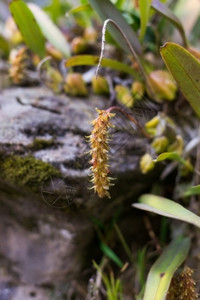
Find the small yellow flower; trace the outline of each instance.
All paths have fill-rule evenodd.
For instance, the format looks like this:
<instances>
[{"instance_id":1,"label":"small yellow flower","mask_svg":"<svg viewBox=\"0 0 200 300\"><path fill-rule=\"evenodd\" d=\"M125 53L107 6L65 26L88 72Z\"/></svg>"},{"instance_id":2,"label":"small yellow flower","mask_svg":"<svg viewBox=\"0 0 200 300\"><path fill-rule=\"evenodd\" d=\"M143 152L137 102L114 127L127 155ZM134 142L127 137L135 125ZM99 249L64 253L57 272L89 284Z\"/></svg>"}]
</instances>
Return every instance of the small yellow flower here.
<instances>
[{"instance_id":1,"label":"small yellow flower","mask_svg":"<svg viewBox=\"0 0 200 300\"><path fill-rule=\"evenodd\" d=\"M96 119L91 122L93 129L89 138L88 136L91 148L90 153L92 157L91 161L92 167L90 168L91 172L91 177L92 177L91 181L93 184L93 188L100 198L106 197L110 198L109 188L111 184L110 182L112 178L108 177L109 170L108 161L109 157L108 153L109 147L108 142L109 144L109 134L108 129L114 126L110 123L110 119L116 115L108 111L96 109L99 115Z\"/></svg>"}]
</instances>

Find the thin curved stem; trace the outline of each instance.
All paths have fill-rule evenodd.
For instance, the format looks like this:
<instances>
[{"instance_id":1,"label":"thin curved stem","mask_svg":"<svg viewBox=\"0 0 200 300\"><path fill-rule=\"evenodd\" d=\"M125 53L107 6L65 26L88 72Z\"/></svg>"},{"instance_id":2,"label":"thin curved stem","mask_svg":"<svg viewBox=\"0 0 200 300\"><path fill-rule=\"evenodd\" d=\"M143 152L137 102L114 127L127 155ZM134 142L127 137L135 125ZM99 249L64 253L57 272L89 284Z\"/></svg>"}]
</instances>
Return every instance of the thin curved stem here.
<instances>
[{"instance_id":1,"label":"thin curved stem","mask_svg":"<svg viewBox=\"0 0 200 300\"><path fill-rule=\"evenodd\" d=\"M150 86L145 72L143 67L137 54L133 48L126 35L123 31L117 24L114 20L110 19L107 19L104 23L102 31L102 38L101 51L99 61L96 72L96 78L98 75L101 64L101 62L104 57L105 44L106 40L105 39L105 35L108 24L108 23L112 23L119 31L123 37L131 53L136 60L138 64L140 71L146 84L149 93L153 98L153 93Z\"/></svg>"},{"instance_id":2,"label":"thin curved stem","mask_svg":"<svg viewBox=\"0 0 200 300\"><path fill-rule=\"evenodd\" d=\"M146 131L133 116L129 113L128 113L118 106L112 106L105 111L110 112L114 110L120 111L123 114L132 122L136 125L144 136L148 138L151 138L149 134Z\"/></svg>"}]
</instances>

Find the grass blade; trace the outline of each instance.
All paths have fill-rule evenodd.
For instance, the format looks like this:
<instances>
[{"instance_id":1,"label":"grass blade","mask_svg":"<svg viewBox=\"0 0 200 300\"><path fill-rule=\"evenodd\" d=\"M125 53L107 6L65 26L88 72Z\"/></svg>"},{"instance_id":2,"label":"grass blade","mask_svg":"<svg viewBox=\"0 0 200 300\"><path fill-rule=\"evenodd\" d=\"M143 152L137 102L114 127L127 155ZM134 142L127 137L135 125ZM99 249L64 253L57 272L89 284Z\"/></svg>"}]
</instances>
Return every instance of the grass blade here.
<instances>
[{"instance_id":1,"label":"grass blade","mask_svg":"<svg viewBox=\"0 0 200 300\"><path fill-rule=\"evenodd\" d=\"M24 40L27 45L33 52L37 54L42 58L45 56L45 40L41 32L40 28L35 20L34 16L28 6L21 0L14 0L16 1L12 1L9 5L10 11L20 31L23 36Z\"/></svg>"},{"instance_id":2,"label":"grass blade","mask_svg":"<svg viewBox=\"0 0 200 300\"><path fill-rule=\"evenodd\" d=\"M182 92L191 105L199 118L200 116L200 62L192 55L185 49L179 45L170 42L161 47L161 55L169 70L178 84Z\"/></svg>"},{"instance_id":3,"label":"grass blade","mask_svg":"<svg viewBox=\"0 0 200 300\"><path fill-rule=\"evenodd\" d=\"M170 9L161 2L158 0L152 0L151 7L155 9L155 10L166 18L179 30L180 34L182 37L184 45L187 48L189 44L188 43L187 37L186 37L184 29L181 22L180 21L173 13Z\"/></svg>"},{"instance_id":4,"label":"grass blade","mask_svg":"<svg viewBox=\"0 0 200 300\"><path fill-rule=\"evenodd\" d=\"M140 203L135 203L134 202L133 207L147 211L151 212L168 217L180 220L194 225L200 228L200 217L190 211L179 204L173 201L166 198L154 195L148 194L147 194L140 197L139 200Z\"/></svg>"},{"instance_id":5,"label":"grass blade","mask_svg":"<svg viewBox=\"0 0 200 300\"><path fill-rule=\"evenodd\" d=\"M177 268L182 264L186 257L189 251L190 247L190 238L184 238L179 236L179 237L173 240L153 265L150 270L148 276L143 300L164 300L166 296L172 277Z\"/></svg>"},{"instance_id":6,"label":"grass blade","mask_svg":"<svg viewBox=\"0 0 200 300\"><path fill-rule=\"evenodd\" d=\"M29 7L38 23L44 35L51 44L62 53L65 57L69 57L70 55L70 48L64 36L60 30L52 21L48 16L40 7L33 3L29 3Z\"/></svg>"},{"instance_id":7,"label":"grass blade","mask_svg":"<svg viewBox=\"0 0 200 300\"><path fill-rule=\"evenodd\" d=\"M99 16L103 22L108 19L111 19L116 22L123 32L125 32L127 37L136 53L139 54L142 52L141 46L137 37L135 33L123 17L122 15L114 5L113 3L108 0L87 0ZM124 49L124 50L129 51L129 49L125 43L120 33L114 26L110 25L108 29L110 33L118 45Z\"/></svg>"},{"instance_id":8,"label":"grass blade","mask_svg":"<svg viewBox=\"0 0 200 300\"><path fill-rule=\"evenodd\" d=\"M100 247L103 253L111 260L120 268L124 267L123 266L123 263L119 257L114 253L112 249L102 242L101 241Z\"/></svg>"}]
</instances>

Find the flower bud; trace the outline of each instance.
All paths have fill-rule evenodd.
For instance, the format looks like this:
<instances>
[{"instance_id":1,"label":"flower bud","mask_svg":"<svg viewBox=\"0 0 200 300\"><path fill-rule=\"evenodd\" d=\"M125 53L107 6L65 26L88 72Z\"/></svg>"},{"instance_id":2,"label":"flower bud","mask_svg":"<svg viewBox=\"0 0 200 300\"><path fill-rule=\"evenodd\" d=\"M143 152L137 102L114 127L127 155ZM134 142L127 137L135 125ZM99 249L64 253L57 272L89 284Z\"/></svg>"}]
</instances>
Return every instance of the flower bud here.
<instances>
[{"instance_id":1,"label":"flower bud","mask_svg":"<svg viewBox=\"0 0 200 300\"><path fill-rule=\"evenodd\" d=\"M97 39L98 35L98 32L92 27L86 27L84 31L83 37L84 37L87 42L91 43L95 43Z\"/></svg>"},{"instance_id":2,"label":"flower bud","mask_svg":"<svg viewBox=\"0 0 200 300\"><path fill-rule=\"evenodd\" d=\"M92 88L94 93L99 94L109 94L109 86L107 81L104 77L100 76L93 76L92 81Z\"/></svg>"},{"instance_id":3,"label":"flower bud","mask_svg":"<svg viewBox=\"0 0 200 300\"><path fill-rule=\"evenodd\" d=\"M122 85L116 85L115 89L116 95L117 100L121 103L125 105L125 106L129 108L133 106L134 102L134 99L131 94L129 89L126 87Z\"/></svg>"},{"instance_id":4,"label":"flower bud","mask_svg":"<svg viewBox=\"0 0 200 300\"><path fill-rule=\"evenodd\" d=\"M162 99L170 100L174 100L176 95L177 87L173 79L169 73L169 72L161 70L155 70L157 71L152 71L148 76L148 81L150 85L156 101L161 102L162 102Z\"/></svg>"},{"instance_id":5,"label":"flower bud","mask_svg":"<svg viewBox=\"0 0 200 300\"><path fill-rule=\"evenodd\" d=\"M64 89L67 94L74 96L86 96L88 92L86 86L86 85L81 74L79 73L71 73L67 75L66 78L64 85Z\"/></svg>"},{"instance_id":6,"label":"flower bud","mask_svg":"<svg viewBox=\"0 0 200 300\"><path fill-rule=\"evenodd\" d=\"M48 67L46 72L45 85L55 92L56 93L62 92L61 91L63 80L63 78L60 72L54 68L50 67Z\"/></svg>"},{"instance_id":7,"label":"flower bud","mask_svg":"<svg viewBox=\"0 0 200 300\"><path fill-rule=\"evenodd\" d=\"M132 94L135 100L141 100L143 98L145 90L144 84L143 83L138 81L134 81L132 84L131 89Z\"/></svg>"},{"instance_id":8,"label":"flower bud","mask_svg":"<svg viewBox=\"0 0 200 300\"><path fill-rule=\"evenodd\" d=\"M194 56L196 57L194 58L198 58L196 59L200 60L200 51L198 49L191 47L188 49L190 53Z\"/></svg>"},{"instance_id":9,"label":"flower bud","mask_svg":"<svg viewBox=\"0 0 200 300\"><path fill-rule=\"evenodd\" d=\"M181 177L185 177L190 174L192 173L190 172L194 172L194 169L191 163L191 161L189 157L186 159L186 163L185 164L181 164L180 167L180 171Z\"/></svg>"},{"instance_id":10,"label":"flower bud","mask_svg":"<svg viewBox=\"0 0 200 300\"><path fill-rule=\"evenodd\" d=\"M146 131L150 134L152 135L156 135L156 129L160 121L160 116L158 115L154 117L150 120L151 121L146 122L145 127Z\"/></svg>"},{"instance_id":11,"label":"flower bud","mask_svg":"<svg viewBox=\"0 0 200 300\"><path fill-rule=\"evenodd\" d=\"M71 48L73 53L76 54L84 53L88 46L88 44L86 40L82 37L75 37L71 42Z\"/></svg>"},{"instance_id":12,"label":"flower bud","mask_svg":"<svg viewBox=\"0 0 200 300\"><path fill-rule=\"evenodd\" d=\"M62 60L63 58L63 54L57 49L50 44L48 44L50 43L46 44L46 49L47 55L49 55L55 59L58 60Z\"/></svg>"},{"instance_id":13,"label":"flower bud","mask_svg":"<svg viewBox=\"0 0 200 300\"><path fill-rule=\"evenodd\" d=\"M145 174L152 170L154 168L155 164L155 163L152 158L152 156L148 153L147 153L143 155L140 160L140 169L143 174Z\"/></svg>"},{"instance_id":14,"label":"flower bud","mask_svg":"<svg viewBox=\"0 0 200 300\"><path fill-rule=\"evenodd\" d=\"M163 136L159 137L158 137L154 139L151 145L154 149L157 154L159 154L165 151L169 143L169 141L167 137Z\"/></svg>"},{"instance_id":15,"label":"flower bud","mask_svg":"<svg viewBox=\"0 0 200 300\"><path fill-rule=\"evenodd\" d=\"M171 145L170 144L167 150L169 152L176 152L181 155L183 151L184 143L183 139L179 134L178 136L177 134L176 139Z\"/></svg>"}]
</instances>

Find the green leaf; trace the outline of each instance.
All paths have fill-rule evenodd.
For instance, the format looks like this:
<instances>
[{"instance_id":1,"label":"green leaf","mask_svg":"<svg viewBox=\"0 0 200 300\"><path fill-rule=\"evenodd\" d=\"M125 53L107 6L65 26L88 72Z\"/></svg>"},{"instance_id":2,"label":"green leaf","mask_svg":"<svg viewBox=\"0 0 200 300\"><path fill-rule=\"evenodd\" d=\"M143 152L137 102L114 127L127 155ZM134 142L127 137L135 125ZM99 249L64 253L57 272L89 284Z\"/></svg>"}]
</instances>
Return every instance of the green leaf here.
<instances>
[{"instance_id":1,"label":"green leaf","mask_svg":"<svg viewBox=\"0 0 200 300\"><path fill-rule=\"evenodd\" d=\"M78 56L74 56L67 59L65 65L66 67L70 67L82 65L88 65L93 66L98 65L99 59L99 57L98 56L88 55L76 55ZM135 78L139 79L140 78L138 73L132 68L125 64L115 60L111 59L103 58L101 62L101 66L103 67L107 67L121 72L127 73L131 75Z\"/></svg>"},{"instance_id":2,"label":"green leaf","mask_svg":"<svg viewBox=\"0 0 200 300\"><path fill-rule=\"evenodd\" d=\"M37 54L42 58L45 56L45 41L40 29L36 21L35 20L34 16L26 4L21 0L13 0L9 5L10 11L20 31L23 36L24 40L27 45L33 52Z\"/></svg>"},{"instance_id":3,"label":"green leaf","mask_svg":"<svg viewBox=\"0 0 200 300\"><path fill-rule=\"evenodd\" d=\"M173 201L166 198L154 195L148 194L147 194L140 197L139 200L140 203L135 203L134 202L133 207L147 211L151 212L168 217L180 220L194 225L200 228L200 217L185 208L181 205Z\"/></svg>"},{"instance_id":4,"label":"green leaf","mask_svg":"<svg viewBox=\"0 0 200 300\"><path fill-rule=\"evenodd\" d=\"M192 55L185 49L179 45L170 42L161 47L161 55L167 66L169 70L178 84L182 92L191 105L199 118L200 116L200 62Z\"/></svg>"},{"instance_id":5,"label":"green leaf","mask_svg":"<svg viewBox=\"0 0 200 300\"><path fill-rule=\"evenodd\" d=\"M119 257L114 253L112 249L105 244L101 242L100 247L103 253L111 260L120 268L124 267L123 266L123 263Z\"/></svg>"},{"instance_id":6,"label":"green leaf","mask_svg":"<svg viewBox=\"0 0 200 300\"><path fill-rule=\"evenodd\" d=\"M178 18L179 17L176 17L170 9L161 2L158 0L152 0L151 5L152 9L153 8L159 13L166 18L179 30L180 34L182 37L184 44L185 47L188 47L189 45L187 38L185 34L184 28L183 28L182 24Z\"/></svg>"},{"instance_id":7,"label":"green leaf","mask_svg":"<svg viewBox=\"0 0 200 300\"><path fill-rule=\"evenodd\" d=\"M85 5L80 5L73 8L69 10L66 14L66 16L70 16L68 15L79 13L87 10L91 11L92 9L90 5L88 4L83 4Z\"/></svg>"},{"instance_id":8,"label":"green leaf","mask_svg":"<svg viewBox=\"0 0 200 300\"><path fill-rule=\"evenodd\" d=\"M47 13L49 13L54 23L55 22L56 22L58 18L62 15L62 11L61 2L60 0L51 0L51 1L50 5L49 5L44 8Z\"/></svg>"},{"instance_id":9,"label":"green leaf","mask_svg":"<svg viewBox=\"0 0 200 300\"><path fill-rule=\"evenodd\" d=\"M147 25L148 23L150 11L151 4L151 0L141 0L139 1L140 15L141 24L140 29L140 41L142 41L144 37L146 30Z\"/></svg>"},{"instance_id":10,"label":"green leaf","mask_svg":"<svg viewBox=\"0 0 200 300\"><path fill-rule=\"evenodd\" d=\"M87 0L99 16L103 22L108 19L111 19L117 23L117 24L126 35L133 48L138 55L142 52L141 46L137 37L135 33L123 17L120 11L108 0ZM120 32L113 26L109 23L108 28L108 29L110 33L119 46L123 49L127 51L129 51L129 49L123 39Z\"/></svg>"},{"instance_id":11,"label":"green leaf","mask_svg":"<svg viewBox=\"0 0 200 300\"><path fill-rule=\"evenodd\" d=\"M6 56L7 57L8 57L10 49L10 46L8 41L0 34L0 58L2 54Z\"/></svg>"},{"instance_id":12,"label":"green leaf","mask_svg":"<svg viewBox=\"0 0 200 300\"><path fill-rule=\"evenodd\" d=\"M165 160L174 160L185 165L190 171L193 171L193 166L190 164L184 159L176 152L165 152L161 154L160 154L155 161L157 162Z\"/></svg>"},{"instance_id":13,"label":"green leaf","mask_svg":"<svg viewBox=\"0 0 200 300\"><path fill-rule=\"evenodd\" d=\"M69 57L70 55L70 48L64 36L60 30L52 21L48 16L40 7L33 3L28 3L29 7L38 23L44 35L51 44L62 53L65 57Z\"/></svg>"},{"instance_id":14,"label":"green leaf","mask_svg":"<svg viewBox=\"0 0 200 300\"><path fill-rule=\"evenodd\" d=\"M179 236L174 239L164 251L161 255L156 261L151 268L147 278L147 281L143 300L164 300L166 296L172 277L176 270L183 262L186 258L188 254L190 247L190 239Z\"/></svg>"},{"instance_id":15,"label":"green leaf","mask_svg":"<svg viewBox=\"0 0 200 300\"><path fill-rule=\"evenodd\" d=\"M192 186L187 189L184 193L183 196L186 197L192 196L195 195L199 195L200 193L200 185L195 185L197 186Z\"/></svg>"}]
</instances>

